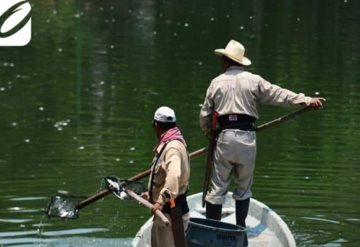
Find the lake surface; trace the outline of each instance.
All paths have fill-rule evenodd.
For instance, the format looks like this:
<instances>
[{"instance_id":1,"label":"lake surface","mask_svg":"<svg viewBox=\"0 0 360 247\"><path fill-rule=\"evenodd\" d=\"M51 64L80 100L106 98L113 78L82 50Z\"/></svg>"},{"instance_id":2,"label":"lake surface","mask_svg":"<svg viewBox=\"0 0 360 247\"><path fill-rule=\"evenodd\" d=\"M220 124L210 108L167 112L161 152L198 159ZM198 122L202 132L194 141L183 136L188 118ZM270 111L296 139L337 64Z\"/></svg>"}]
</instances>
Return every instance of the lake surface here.
<instances>
[{"instance_id":1,"label":"lake surface","mask_svg":"<svg viewBox=\"0 0 360 247\"><path fill-rule=\"evenodd\" d=\"M0 47L0 246L130 246L132 237L149 216L148 210L131 201L120 201L111 195L81 210L79 220L46 219L44 210L51 197L59 191L66 191L74 195L89 196L103 189L102 178L109 175L128 178L148 168L152 157L152 149L156 142L151 123L154 111L161 105L168 105L176 110L179 125L187 140L190 152L206 146L207 142L198 126L198 114L210 81L221 72L220 60L213 53L213 49L225 47L229 39L235 39L245 44L247 56L253 61L249 71L259 74L271 82L297 92L325 97L327 101L323 110L308 113L258 134L258 151L253 196L276 211L286 221L294 235L298 246L360 246L360 195L359 121L360 117L360 32L360 2L353 0L326 0L306 1L294 0L156 1L152 0L60 1L32 0L32 41L25 47ZM191 194L201 191L205 158L200 156L192 161ZM264 123L294 110L280 107L261 106L259 124Z\"/></svg>"}]
</instances>

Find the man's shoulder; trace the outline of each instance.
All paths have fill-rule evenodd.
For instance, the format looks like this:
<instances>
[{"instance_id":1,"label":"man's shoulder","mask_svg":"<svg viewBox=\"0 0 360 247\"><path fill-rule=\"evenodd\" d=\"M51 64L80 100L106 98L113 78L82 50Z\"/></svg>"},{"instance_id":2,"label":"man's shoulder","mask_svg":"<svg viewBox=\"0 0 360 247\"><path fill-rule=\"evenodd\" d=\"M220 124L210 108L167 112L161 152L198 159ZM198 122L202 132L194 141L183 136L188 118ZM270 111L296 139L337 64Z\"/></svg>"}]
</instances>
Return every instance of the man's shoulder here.
<instances>
[{"instance_id":1,"label":"man's shoulder","mask_svg":"<svg viewBox=\"0 0 360 247\"><path fill-rule=\"evenodd\" d=\"M214 78L213 78L212 82L215 82L220 81L224 79L228 76L230 75L233 76L245 77L254 78L261 78L261 76L257 74L253 73L249 71L243 70L233 70L229 72L225 72L219 75Z\"/></svg>"},{"instance_id":2,"label":"man's shoulder","mask_svg":"<svg viewBox=\"0 0 360 247\"><path fill-rule=\"evenodd\" d=\"M240 80L244 80L249 81L251 84L256 83L254 84L260 83L265 80L259 75L248 71L244 71L244 72L238 75L238 79Z\"/></svg>"},{"instance_id":3,"label":"man's shoulder","mask_svg":"<svg viewBox=\"0 0 360 247\"><path fill-rule=\"evenodd\" d=\"M249 71L241 71L243 72L238 74L238 75L242 76L257 77L261 77L257 74L253 73Z\"/></svg>"},{"instance_id":4,"label":"man's shoulder","mask_svg":"<svg viewBox=\"0 0 360 247\"><path fill-rule=\"evenodd\" d=\"M217 81L221 80L222 77L224 77L224 73L221 74L213 78L211 82L214 83Z\"/></svg>"},{"instance_id":5,"label":"man's shoulder","mask_svg":"<svg viewBox=\"0 0 360 247\"><path fill-rule=\"evenodd\" d=\"M179 140L175 140L177 139L173 140L167 143L167 148L182 148L186 146Z\"/></svg>"},{"instance_id":6,"label":"man's shoulder","mask_svg":"<svg viewBox=\"0 0 360 247\"><path fill-rule=\"evenodd\" d=\"M169 142L168 142L165 149L165 152L172 151L170 150L175 150L181 153L186 153L187 151L186 147L183 142L182 142L178 140L173 140Z\"/></svg>"}]
</instances>

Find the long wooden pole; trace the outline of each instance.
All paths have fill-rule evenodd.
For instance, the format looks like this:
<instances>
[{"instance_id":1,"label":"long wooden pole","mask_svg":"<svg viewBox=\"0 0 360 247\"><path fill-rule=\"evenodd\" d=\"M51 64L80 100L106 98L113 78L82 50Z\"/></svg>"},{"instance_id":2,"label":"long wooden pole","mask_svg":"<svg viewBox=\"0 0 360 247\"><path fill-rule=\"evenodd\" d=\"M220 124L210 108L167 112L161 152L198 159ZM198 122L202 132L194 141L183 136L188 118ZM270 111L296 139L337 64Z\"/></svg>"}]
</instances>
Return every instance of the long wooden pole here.
<instances>
[{"instance_id":1,"label":"long wooden pole","mask_svg":"<svg viewBox=\"0 0 360 247\"><path fill-rule=\"evenodd\" d=\"M262 124L257 127L256 126L256 131L261 131L268 128L279 124L291 119L295 117L311 110L312 108L309 106L307 106L293 112L291 112L273 120L269 122Z\"/></svg>"},{"instance_id":2,"label":"long wooden pole","mask_svg":"<svg viewBox=\"0 0 360 247\"><path fill-rule=\"evenodd\" d=\"M111 191L107 189L105 189L81 201L75 208L79 210L94 202L108 195L109 194L111 194ZM151 169L148 169L144 171L126 180L133 181L138 181L150 175ZM194 158L199 156L206 152L207 148L202 148L200 149L195 151L189 154L190 159L191 158ZM126 186L126 181L119 184L122 186Z\"/></svg>"},{"instance_id":3,"label":"long wooden pole","mask_svg":"<svg viewBox=\"0 0 360 247\"><path fill-rule=\"evenodd\" d=\"M209 141L207 156L205 170L205 174L203 184L202 205L203 208L205 205L205 198L207 193L209 189L210 181L212 170L214 157L214 153L216 144L217 134L216 135L217 121L218 113L214 112L212 116L212 126Z\"/></svg>"},{"instance_id":4,"label":"long wooden pole","mask_svg":"<svg viewBox=\"0 0 360 247\"><path fill-rule=\"evenodd\" d=\"M308 111L312 108L308 106L282 116L264 124L260 125L256 127L256 131L260 131L277 125L293 118ZM106 190L101 191L85 199L79 203L76 207L76 209L81 209L86 206L102 198L111 193L111 191L110 191L106 189ZM150 173L151 171L152 170L148 169L144 171L128 179L128 180L133 181L142 180L140 179L147 177ZM202 155L207 152L207 147L203 147L189 154L189 155L191 159L199 156ZM126 182L123 182L122 186L126 186Z\"/></svg>"},{"instance_id":5,"label":"long wooden pole","mask_svg":"<svg viewBox=\"0 0 360 247\"><path fill-rule=\"evenodd\" d=\"M105 189L81 201L75 208L79 210L86 206L102 198L111 193L111 191L107 189ZM130 181L137 181L148 176L150 173L150 169L148 169L128 179ZM120 183L121 186L126 186L127 181L123 181L125 182Z\"/></svg>"},{"instance_id":6,"label":"long wooden pole","mask_svg":"<svg viewBox=\"0 0 360 247\"><path fill-rule=\"evenodd\" d=\"M291 119L295 117L311 110L312 108L308 106L307 106L300 109L290 113L286 114L271 121L260 125L256 127L256 130L257 132L277 125ZM191 153L192 154L194 158L195 157L199 156L207 152L207 147L203 147L203 148L197 150Z\"/></svg>"},{"instance_id":7,"label":"long wooden pole","mask_svg":"<svg viewBox=\"0 0 360 247\"><path fill-rule=\"evenodd\" d=\"M129 189L125 190L128 195L132 198L137 201L142 205L150 209L153 209L153 204L150 203L150 202L138 195L134 192L131 190L127 190ZM171 225L168 219L160 210L156 210L155 213L166 225Z\"/></svg>"}]
</instances>

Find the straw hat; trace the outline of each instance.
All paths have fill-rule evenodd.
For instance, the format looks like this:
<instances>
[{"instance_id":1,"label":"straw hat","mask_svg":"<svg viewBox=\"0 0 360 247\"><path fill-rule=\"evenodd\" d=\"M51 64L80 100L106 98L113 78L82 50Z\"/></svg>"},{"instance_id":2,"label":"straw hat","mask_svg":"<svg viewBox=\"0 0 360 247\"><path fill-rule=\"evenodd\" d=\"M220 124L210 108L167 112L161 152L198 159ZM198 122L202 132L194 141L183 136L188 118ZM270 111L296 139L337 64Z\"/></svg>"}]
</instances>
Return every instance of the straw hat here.
<instances>
[{"instance_id":1,"label":"straw hat","mask_svg":"<svg viewBox=\"0 0 360 247\"><path fill-rule=\"evenodd\" d=\"M246 66L251 65L251 61L246 57L244 56L245 50L244 46L240 43L234 40L230 40L225 49L218 49L214 50L215 54L221 56L225 56L236 62Z\"/></svg>"}]
</instances>

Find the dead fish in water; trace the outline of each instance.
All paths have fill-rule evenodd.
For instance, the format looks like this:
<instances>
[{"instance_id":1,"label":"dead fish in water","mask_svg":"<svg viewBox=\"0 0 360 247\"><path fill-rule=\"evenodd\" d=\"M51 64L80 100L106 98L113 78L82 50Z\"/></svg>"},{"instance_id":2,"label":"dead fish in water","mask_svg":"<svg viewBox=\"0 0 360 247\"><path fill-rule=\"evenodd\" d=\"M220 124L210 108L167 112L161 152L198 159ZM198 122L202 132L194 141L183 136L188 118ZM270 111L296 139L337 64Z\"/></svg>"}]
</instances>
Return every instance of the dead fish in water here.
<instances>
[{"instance_id":1,"label":"dead fish in water","mask_svg":"<svg viewBox=\"0 0 360 247\"><path fill-rule=\"evenodd\" d=\"M68 195L71 193L69 191L63 190L58 190L57 193L60 194L64 195Z\"/></svg>"},{"instance_id":2,"label":"dead fish in water","mask_svg":"<svg viewBox=\"0 0 360 247\"><path fill-rule=\"evenodd\" d=\"M76 214L72 211L66 211L62 212L59 214L60 218L73 218L75 215Z\"/></svg>"}]
</instances>

